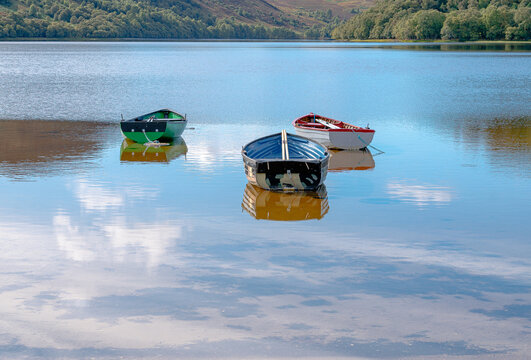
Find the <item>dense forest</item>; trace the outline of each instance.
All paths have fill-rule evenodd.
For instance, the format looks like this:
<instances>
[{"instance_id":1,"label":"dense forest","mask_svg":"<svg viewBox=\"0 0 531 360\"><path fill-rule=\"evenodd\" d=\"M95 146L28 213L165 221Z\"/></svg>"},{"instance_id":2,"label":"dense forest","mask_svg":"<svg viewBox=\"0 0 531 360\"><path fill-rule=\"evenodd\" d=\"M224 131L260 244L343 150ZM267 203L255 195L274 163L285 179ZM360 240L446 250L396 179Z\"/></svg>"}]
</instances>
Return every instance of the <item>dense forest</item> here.
<instances>
[{"instance_id":1,"label":"dense forest","mask_svg":"<svg viewBox=\"0 0 531 360\"><path fill-rule=\"evenodd\" d=\"M0 0L0 38L16 38L85 39L90 38L113 39L139 38L176 39L266 39L329 38L332 31L341 22L328 10L306 10L302 9L289 13L281 10L262 0L236 1L208 0Z\"/></svg>"},{"instance_id":2,"label":"dense forest","mask_svg":"<svg viewBox=\"0 0 531 360\"><path fill-rule=\"evenodd\" d=\"M531 0L381 0L368 10L354 16L349 20L334 29L332 36L337 39L384 39L417 40L437 39L467 41L472 40L531 40Z\"/></svg>"}]
</instances>

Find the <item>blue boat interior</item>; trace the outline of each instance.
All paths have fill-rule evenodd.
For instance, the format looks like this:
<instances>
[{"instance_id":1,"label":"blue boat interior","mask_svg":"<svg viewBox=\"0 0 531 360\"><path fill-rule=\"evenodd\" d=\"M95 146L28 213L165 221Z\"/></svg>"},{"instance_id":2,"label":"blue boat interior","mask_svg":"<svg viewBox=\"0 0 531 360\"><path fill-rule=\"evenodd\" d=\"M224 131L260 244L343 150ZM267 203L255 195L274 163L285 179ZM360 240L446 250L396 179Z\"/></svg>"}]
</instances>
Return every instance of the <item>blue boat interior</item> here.
<instances>
[{"instance_id":1,"label":"blue boat interior","mask_svg":"<svg viewBox=\"0 0 531 360\"><path fill-rule=\"evenodd\" d=\"M258 139L248 144L244 149L248 157L252 159L273 159L277 160L282 159L282 154L281 133L272 135ZM312 141L302 137L288 133L287 136L289 156L290 160L299 159L324 159L326 156L326 149L320 145Z\"/></svg>"}]
</instances>

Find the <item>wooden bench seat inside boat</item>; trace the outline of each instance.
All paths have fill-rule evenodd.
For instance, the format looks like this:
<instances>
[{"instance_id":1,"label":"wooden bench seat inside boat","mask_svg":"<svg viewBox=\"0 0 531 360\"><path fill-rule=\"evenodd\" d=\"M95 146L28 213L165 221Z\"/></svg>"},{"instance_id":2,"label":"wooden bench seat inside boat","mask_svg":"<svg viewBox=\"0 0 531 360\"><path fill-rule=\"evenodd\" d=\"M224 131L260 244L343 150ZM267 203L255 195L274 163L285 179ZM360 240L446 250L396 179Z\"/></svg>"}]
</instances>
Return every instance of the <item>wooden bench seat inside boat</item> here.
<instances>
[{"instance_id":1,"label":"wooden bench seat inside boat","mask_svg":"<svg viewBox=\"0 0 531 360\"><path fill-rule=\"evenodd\" d=\"M342 128L331 123L320 119L316 119L317 122L329 128L334 129L340 129Z\"/></svg>"}]
</instances>

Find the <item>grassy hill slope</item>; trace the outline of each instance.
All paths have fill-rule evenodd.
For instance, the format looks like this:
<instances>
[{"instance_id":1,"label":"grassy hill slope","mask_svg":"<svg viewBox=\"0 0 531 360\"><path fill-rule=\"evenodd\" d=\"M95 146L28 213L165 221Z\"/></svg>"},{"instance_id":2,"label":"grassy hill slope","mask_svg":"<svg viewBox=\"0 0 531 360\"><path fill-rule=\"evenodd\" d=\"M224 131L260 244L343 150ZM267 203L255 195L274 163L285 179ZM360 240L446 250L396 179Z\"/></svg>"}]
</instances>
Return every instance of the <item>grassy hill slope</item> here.
<instances>
[{"instance_id":1,"label":"grassy hill slope","mask_svg":"<svg viewBox=\"0 0 531 360\"><path fill-rule=\"evenodd\" d=\"M269 0L270 3L288 13L300 11L300 10L313 12L326 11L331 10L333 16L336 16L343 20L350 18L352 14L370 7L374 4L374 0Z\"/></svg>"}]
</instances>

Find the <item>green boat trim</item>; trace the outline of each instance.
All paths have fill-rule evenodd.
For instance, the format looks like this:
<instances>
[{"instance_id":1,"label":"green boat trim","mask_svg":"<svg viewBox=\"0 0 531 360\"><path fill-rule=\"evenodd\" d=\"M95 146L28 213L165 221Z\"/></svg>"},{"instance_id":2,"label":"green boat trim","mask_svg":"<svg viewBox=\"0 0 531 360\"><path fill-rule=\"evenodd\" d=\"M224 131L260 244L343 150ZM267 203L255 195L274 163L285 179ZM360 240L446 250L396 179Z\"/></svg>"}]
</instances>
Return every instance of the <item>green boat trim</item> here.
<instances>
[{"instance_id":1,"label":"green boat trim","mask_svg":"<svg viewBox=\"0 0 531 360\"><path fill-rule=\"evenodd\" d=\"M182 115L172 110L168 109L161 109L147 114L146 114L138 116L132 119L126 120L124 121L140 121L157 120L161 119L180 120L186 120L186 115Z\"/></svg>"},{"instance_id":2,"label":"green boat trim","mask_svg":"<svg viewBox=\"0 0 531 360\"><path fill-rule=\"evenodd\" d=\"M128 120L123 120L120 122L122 134L127 138L141 144L161 139L166 139L170 140L181 135L185 128L187 123L187 117L169 109L162 109L157 111L142 115L136 117Z\"/></svg>"}]
</instances>

